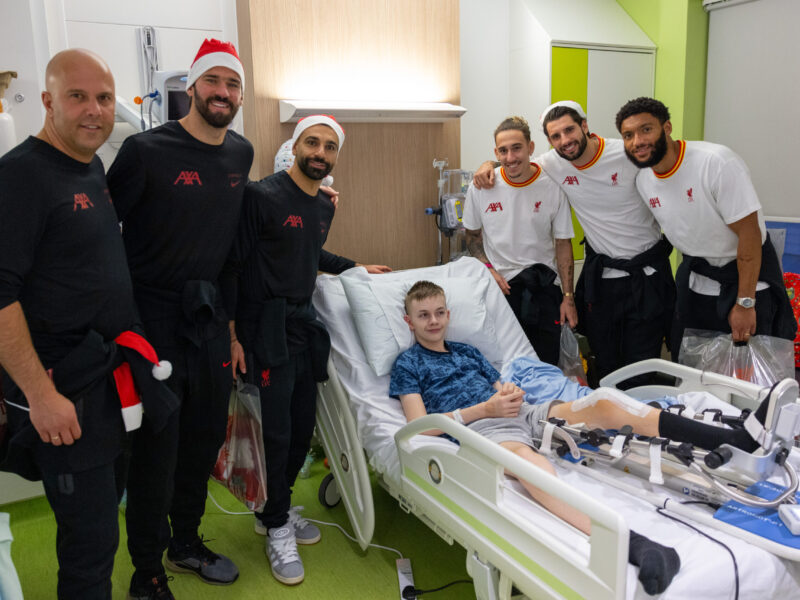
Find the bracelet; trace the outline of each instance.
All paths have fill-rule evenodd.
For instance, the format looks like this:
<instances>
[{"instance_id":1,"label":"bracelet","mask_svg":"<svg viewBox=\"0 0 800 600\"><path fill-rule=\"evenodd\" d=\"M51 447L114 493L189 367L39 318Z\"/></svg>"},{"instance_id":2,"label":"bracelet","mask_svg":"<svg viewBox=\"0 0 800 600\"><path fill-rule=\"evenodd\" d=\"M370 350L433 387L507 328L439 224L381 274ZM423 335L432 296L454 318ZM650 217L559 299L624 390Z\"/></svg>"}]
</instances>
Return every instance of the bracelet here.
<instances>
[{"instance_id":1,"label":"bracelet","mask_svg":"<svg viewBox=\"0 0 800 600\"><path fill-rule=\"evenodd\" d=\"M465 426L465 422L460 409L457 409L451 412L454 420L458 423Z\"/></svg>"},{"instance_id":2,"label":"bracelet","mask_svg":"<svg viewBox=\"0 0 800 600\"><path fill-rule=\"evenodd\" d=\"M494 268L492 264L493 263L487 262L485 263L484 263L486 267L490 269Z\"/></svg>"},{"instance_id":3,"label":"bracelet","mask_svg":"<svg viewBox=\"0 0 800 600\"><path fill-rule=\"evenodd\" d=\"M572 297L574 294L571 292L564 292L563 295L565 297Z\"/></svg>"}]
</instances>

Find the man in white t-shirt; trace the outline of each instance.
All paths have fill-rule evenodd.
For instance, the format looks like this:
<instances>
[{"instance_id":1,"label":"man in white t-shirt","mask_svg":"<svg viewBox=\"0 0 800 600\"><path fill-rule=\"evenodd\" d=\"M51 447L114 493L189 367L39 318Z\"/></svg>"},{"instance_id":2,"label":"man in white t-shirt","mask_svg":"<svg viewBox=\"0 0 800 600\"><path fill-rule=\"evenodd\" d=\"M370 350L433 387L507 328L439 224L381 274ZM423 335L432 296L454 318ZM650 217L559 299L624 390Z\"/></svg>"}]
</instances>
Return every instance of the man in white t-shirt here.
<instances>
[{"instance_id":1,"label":"man in white t-shirt","mask_svg":"<svg viewBox=\"0 0 800 600\"><path fill-rule=\"evenodd\" d=\"M640 193L670 241L685 256L676 276L678 298L673 327L673 356L677 356L684 328L688 327L730 332L734 341L746 341L755 333L794 339L797 327L784 285L776 253L767 235L760 203L751 181L748 170L742 159L727 147L706 142L689 142L671 139L672 128L668 109L658 100L643 97L630 101L621 108L616 118L628 158L641 169L636 182Z\"/></svg>"},{"instance_id":2,"label":"man in white t-shirt","mask_svg":"<svg viewBox=\"0 0 800 600\"><path fill-rule=\"evenodd\" d=\"M602 377L620 367L642 360L660 356L664 338L669 332L675 293L669 257L671 246L661 235L660 227L644 204L635 186L635 179L639 169L626 158L622 140L606 139L590 133L585 114L580 104L573 101L559 101L546 108L540 117L544 132L553 148L535 159L564 192L584 230L586 259L576 289L576 302L581 332L585 334L596 357L597 376ZM484 163L475 175L476 187L491 187L494 182L492 163Z\"/></svg>"},{"instance_id":3,"label":"man in white t-shirt","mask_svg":"<svg viewBox=\"0 0 800 600\"><path fill-rule=\"evenodd\" d=\"M511 117L504 120L495 131L495 153L501 165L497 170L497 185L491 189L479 190L473 184L467 193L462 221L466 230L467 247L470 254L486 264L503 292L540 358L549 363L558 364L560 324L565 320L574 328L578 319L573 296L573 258L571 240L574 235L568 204L559 187L544 173L539 165L529 161L534 149L527 122L520 117Z\"/></svg>"}]
</instances>

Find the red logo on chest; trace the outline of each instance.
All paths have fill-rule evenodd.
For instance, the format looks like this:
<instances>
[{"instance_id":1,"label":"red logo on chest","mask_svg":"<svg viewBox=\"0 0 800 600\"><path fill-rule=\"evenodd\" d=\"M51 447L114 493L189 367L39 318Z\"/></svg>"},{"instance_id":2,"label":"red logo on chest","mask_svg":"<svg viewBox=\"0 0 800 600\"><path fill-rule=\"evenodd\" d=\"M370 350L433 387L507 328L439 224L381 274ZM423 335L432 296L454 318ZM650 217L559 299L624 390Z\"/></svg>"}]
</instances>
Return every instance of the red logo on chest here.
<instances>
[{"instance_id":1,"label":"red logo on chest","mask_svg":"<svg viewBox=\"0 0 800 600\"><path fill-rule=\"evenodd\" d=\"M658 197L654 197L649 199L649 203L651 208L654 208L662 206L661 205Z\"/></svg>"},{"instance_id":2,"label":"red logo on chest","mask_svg":"<svg viewBox=\"0 0 800 600\"><path fill-rule=\"evenodd\" d=\"M486 212L497 212L498 210L502 212L503 208L502 209L502 204L499 202L491 202L485 211Z\"/></svg>"},{"instance_id":3,"label":"red logo on chest","mask_svg":"<svg viewBox=\"0 0 800 600\"><path fill-rule=\"evenodd\" d=\"M618 173L615 173L611 175L611 182L612 186L614 186L618 185Z\"/></svg>"},{"instance_id":4,"label":"red logo on chest","mask_svg":"<svg viewBox=\"0 0 800 600\"><path fill-rule=\"evenodd\" d=\"M688 202L692 202L694 201L693 194L693 188L689 188L687 191L687 194Z\"/></svg>"},{"instance_id":5,"label":"red logo on chest","mask_svg":"<svg viewBox=\"0 0 800 600\"><path fill-rule=\"evenodd\" d=\"M73 212L77 211L78 209L85 210L94 206L87 194L83 193L74 194Z\"/></svg>"},{"instance_id":6,"label":"red logo on chest","mask_svg":"<svg viewBox=\"0 0 800 600\"><path fill-rule=\"evenodd\" d=\"M301 216L293 215L289 215L283 224L283 227L290 226L293 228L303 228L303 222Z\"/></svg>"},{"instance_id":7,"label":"red logo on chest","mask_svg":"<svg viewBox=\"0 0 800 600\"><path fill-rule=\"evenodd\" d=\"M562 183L562 185L579 185L578 177L576 176L567 176Z\"/></svg>"},{"instance_id":8,"label":"red logo on chest","mask_svg":"<svg viewBox=\"0 0 800 600\"><path fill-rule=\"evenodd\" d=\"M174 185L178 185L180 181L184 185L194 185L195 182L202 187L202 183L199 176L198 171L181 171L181 172L174 182Z\"/></svg>"},{"instance_id":9,"label":"red logo on chest","mask_svg":"<svg viewBox=\"0 0 800 600\"><path fill-rule=\"evenodd\" d=\"M261 384L260 382L261 387L266 387L270 386L270 369L263 369L261 375Z\"/></svg>"},{"instance_id":10,"label":"red logo on chest","mask_svg":"<svg viewBox=\"0 0 800 600\"><path fill-rule=\"evenodd\" d=\"M540 206L541 208L542 201L538 201L534 203L534 208L533 212L538 213L540 210Z\"/></svg>"}]
</instances>

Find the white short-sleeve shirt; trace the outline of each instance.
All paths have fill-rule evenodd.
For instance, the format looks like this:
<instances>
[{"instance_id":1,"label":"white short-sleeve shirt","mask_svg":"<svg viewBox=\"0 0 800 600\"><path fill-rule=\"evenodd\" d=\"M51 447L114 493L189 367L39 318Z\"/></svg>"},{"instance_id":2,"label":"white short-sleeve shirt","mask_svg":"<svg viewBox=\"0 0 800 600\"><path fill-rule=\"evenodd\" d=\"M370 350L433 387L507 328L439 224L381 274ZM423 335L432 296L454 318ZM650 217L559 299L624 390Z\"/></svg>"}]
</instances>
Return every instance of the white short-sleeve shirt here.
<instances>
[{"instance_id":1,"label":"white short-sleeve shirt","mask_svg":"<svg viewBox=\"0 0 800 600\"><path fill-rule=\"evenodd\" d=\"M728 226L752 213L757 212L762 242L766 241L766 230L761 205L751 181L749 171L743 160L727 147L707 142L680 140L679 155L675 164L667 173L657 174L650 168L641 170L636 181L639 192L671 243L684 254L705 258L712 266L722 266L737 258L738 237ZM697 292L712 295L719 294L719 283L692 272L689 286ZM760 282L759 289L766 285Z\"/></svg>"},{"instance_id":2,"label":"white short-sleeve shirt","mask_svg":"<svg viewBox=\"0 0 800 600\"><path fill-rule=\"evenodd\" d=\"M566 195L583 229L589 243L596 252L615 258L630 259L648 250L658 242L661 236L661 228L643 202L635 183L639 169L626 157L622 141L617 139L607 139L591 134L599 143L597 153L585 166L577 167L557 154L554 149L537 158L548 175L557 182ZM626 276L624 271L613 270Z\"/></svg>"},{"instance_id":3,"label":"white short-sleeve shirt","mask_svg":"<svg viewBox=\"0 0 800 600\"><path fill-rule=\"evenodd\" d=\"M495 184L493 188L480 190L471 185L467 193L462 218L463 225L469 230L483 230L483 244L487 257L497 271L508 281L524 269L538 263L544 264L557 273L554 239L571 239L574 234L567 198L557 185L536 163L532 163L535 173L529 180L516 184L507 179L501 166L495 169ZM556 284L561 285L557 275Z\"/></svg>"}]
</instances>

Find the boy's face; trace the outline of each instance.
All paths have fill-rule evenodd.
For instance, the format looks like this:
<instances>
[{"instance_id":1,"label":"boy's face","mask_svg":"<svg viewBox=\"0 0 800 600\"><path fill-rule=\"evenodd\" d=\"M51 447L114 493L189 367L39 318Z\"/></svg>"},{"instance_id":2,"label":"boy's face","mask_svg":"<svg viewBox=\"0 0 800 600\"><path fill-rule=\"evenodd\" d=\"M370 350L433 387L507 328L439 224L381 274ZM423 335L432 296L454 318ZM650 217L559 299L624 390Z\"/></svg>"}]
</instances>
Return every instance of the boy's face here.
<instances>
[{"instance_id":1,"label":"boy's face","mask_svg":"<svg viewBox=\"0 0 800 600\"><path fill-rule=\"evenodd\" d=\"M444 339L449 321L450 313L447 308L444 296L438 295L420 300L412 300L409 305L408 312L404 318L417 341L424 345L438 344Z\"/></svg>"}]
</instances>

